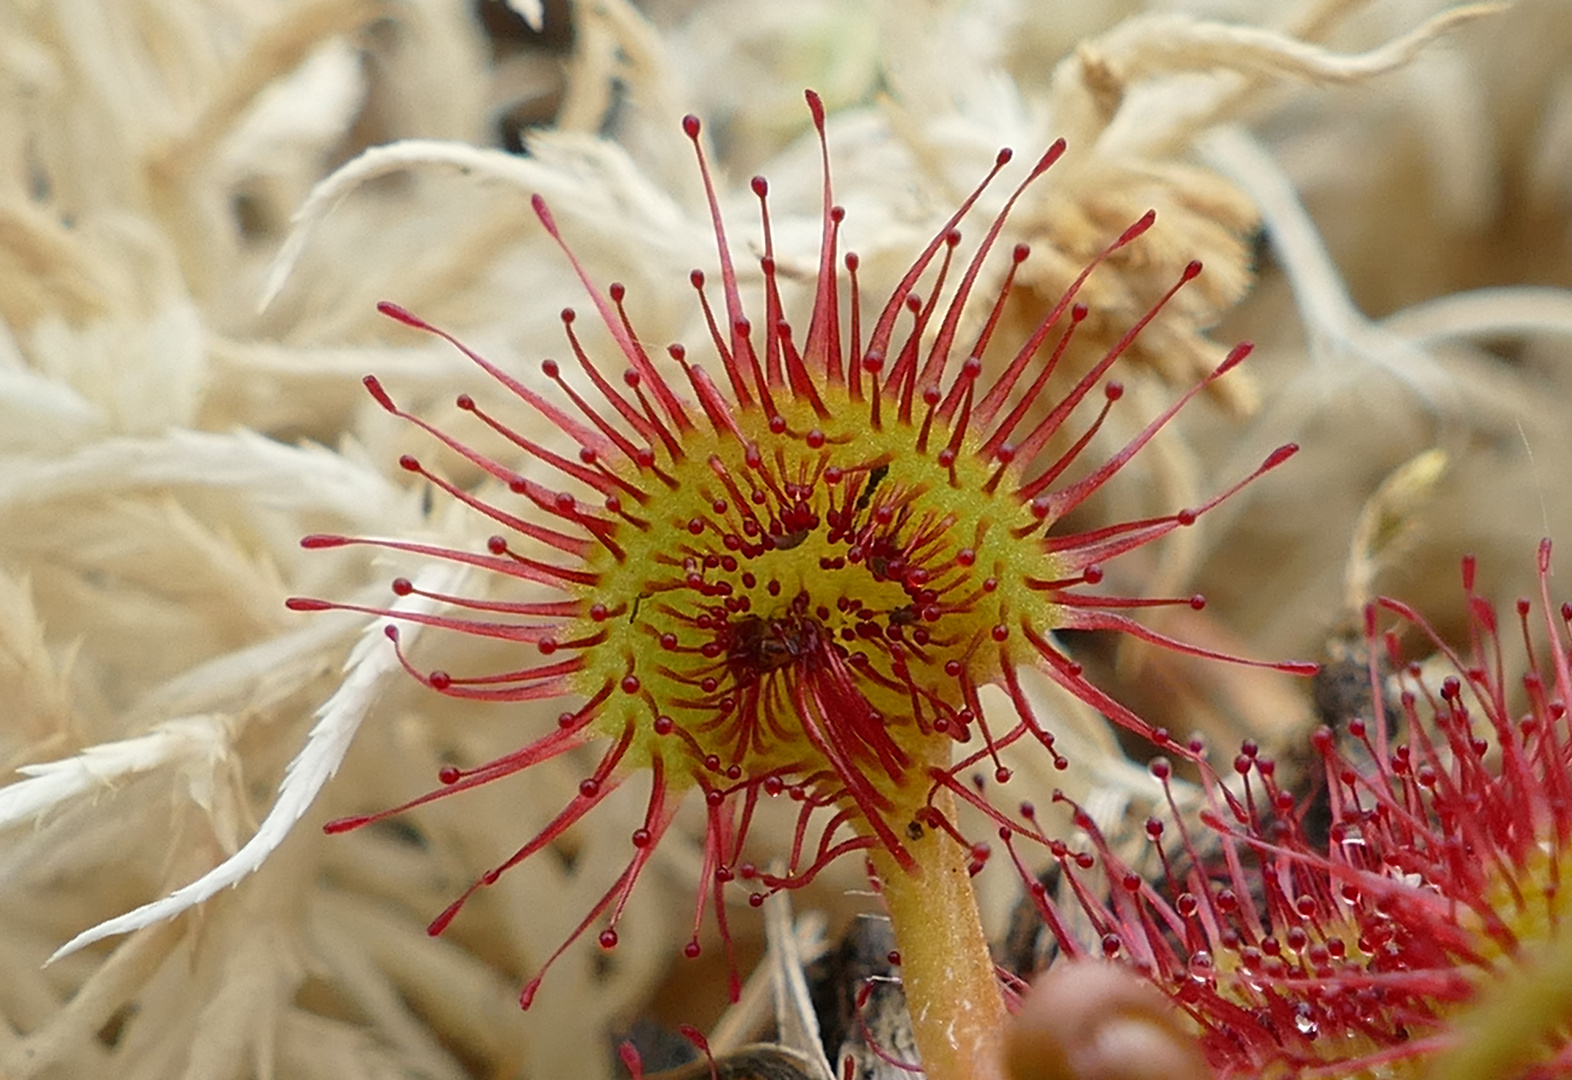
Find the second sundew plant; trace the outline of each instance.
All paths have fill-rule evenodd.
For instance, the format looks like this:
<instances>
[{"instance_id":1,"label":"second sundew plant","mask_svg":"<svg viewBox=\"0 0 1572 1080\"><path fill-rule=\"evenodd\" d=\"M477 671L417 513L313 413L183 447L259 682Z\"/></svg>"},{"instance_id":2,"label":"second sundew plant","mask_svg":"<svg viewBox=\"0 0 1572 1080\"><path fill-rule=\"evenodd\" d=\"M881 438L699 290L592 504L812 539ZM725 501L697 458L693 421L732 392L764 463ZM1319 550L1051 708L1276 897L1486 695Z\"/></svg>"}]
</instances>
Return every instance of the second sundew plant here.
<instances>
[{"instance_id":1,"label":"second sundew plant","mask_svg":"<svg viewBox=\"0 0 1572 1080\"><path fill-rule=\"evenodd\" d=\"M515 448L522 465L505 464L400 408L374 377L365 380L374 400L489 474L509 495L464 490L406 455L400 464L499 525L484 551L339 536L308 536L311 549L363 544L465 564L548 594L543 600L437 596L448 610L427 616L306 598L290 601L295 610L349 608L517 644L520 660L510 672L409 671L437 694L490 702L561 702L555 723L516 752L470 769L444 768L439 788L397 808L328 825L338 832L510 775L587 743L604 747L599 763L553 821L474 885L430 925L440 933L470 895L554 841L630 776L649 775L648 809L631 831L628 863L572 937L596 927L602 947L616 946L618 917L684 796L698 789L708 821L688 955L696 957L706 909L726 941L727 890L742 889L756 905L770 892L808 884L830 860L855 852L874 868L898 939L904 984L926 1073L947 1080L995 1076L1005 1005L970 890L971 844L957 823L957 799L1026 837L1040 833L982 797L966 778L983 768L1008 781L997 752L1024 740L1065 764L1017 674L1033 667L1134 733L1162 737L1085 677L1052 636L1060 629L1116 630L1203 656L1130 620L1128 609L1201 600L1125 598L1092 593L1110 560L1186 525L1295 451L1284 445L1253 473L1200 507L1077 533L1055 527L1119 471L1189 400L1247 356L1244 345L1107 459L1081 460L1122 391L1107 373L1166 300L1201 272L1192 262L1162 299L1058 398L1045 389L1084 317L1076 292L1100 262L1153 227L1151 212L1127 227L1042 316L1027 339L1001 347L992 341L1025 246L1001 254L1009 268L993 296L973 294L1014 202L1064 151L1058 142L1041 157L965 257L958 225L1011 158L1008 151L919 254L887 300L864 307L856 255L838 252L843 211L833 204L826 149L819 266L805 332L781 303L763 179L753 181L762 214L762 299L746 308L695 117L683 121L707 189L719 256L718 300L699 270L691 278L711 332L703 360L679 344L653 357L624 310L624 288L592 281L538 195L533 209L576 273L617 349L611 358L588 355L571 310L562 314L571 359L521 379L456 343L532 417L519 424L466 395L457 406ZM774 871L745 862L744 845L759 805L777 799L797 804L795 840ZM985 717L978 690L991 683L1006 691L1012 713ZM391 303L383 311L410 326L442 333ZM823 145L824 109L811 91L806 97ZM550 960L521 993L528 1008ZM960 336L965 314L981 333ZM401 577L394 594L421 592Z\"/></svg>"},{"instance_id":2,"label":"second sundew plant","mask_svg":"<svg viewBox=\"0 0 1572 1080\"><path fill-rule=\"evenodd\" d=\"M1370 694L1366 705L1310 738L1319 771L1309 799L1284 789L1275 761L1247 742L1232 763L1232 785L1202 765L1208 801L1197 828L1177 813L1146 825L1159 869L1152 881L1114 853L1086 816L1078 816L1101 866L1090 875L1088 855L1062 848L1059 864L1075 901L1056 909L1039 889L1033 893L1067 953L1100 955L1143 974L1185 1014L1218 1080L1265 1076L1346 1080L1552 1080L1572 1075L1572 939L1566 931L1572 914L1572 604L1552 602L1550 543L1538 549L1539 601L1517 600L1514 627L1475 591L1475 560L1463 562L1463 602L1469 645L1457 651L1409 605L1385 598L1364 613ZM1070 932L1060 913L1079 907L1093 928L1091 943ZM1518 637L1525 648L1521 675L1511 678L1503 636ZM1404 661L1403 631L1434 656L1428 664ZM1159 758L1152 769L1166 787L1172 769Z\"/></svg>"}]
</instances>

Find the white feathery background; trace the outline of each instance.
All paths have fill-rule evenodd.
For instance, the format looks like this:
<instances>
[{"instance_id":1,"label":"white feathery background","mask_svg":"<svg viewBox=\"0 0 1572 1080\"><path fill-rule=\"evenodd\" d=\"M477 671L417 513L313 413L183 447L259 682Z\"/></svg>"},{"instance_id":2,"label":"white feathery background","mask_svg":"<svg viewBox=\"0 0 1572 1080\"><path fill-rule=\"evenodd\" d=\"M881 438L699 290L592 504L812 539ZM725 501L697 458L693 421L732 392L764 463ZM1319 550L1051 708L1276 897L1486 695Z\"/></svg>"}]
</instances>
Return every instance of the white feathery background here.
<instances>
[{"instance_id":1,"label":"white feathery background","mask_svg":"<svg viewBox=\"0 0 1572 1080\"><path fill-rule=\"evenodd\" d=\"M622 867L640 780L575 829L569 846L505 876L436 941L423 928L473 877L513 850L571 798L584 763L563 760L352 836L324 837L324 820L398 804L429 788L444 761L479 762L521 744L558 710L457 705L425 691L400 671L374 619L286 612L289 594L383 604L395 572L453 587L449 571L348 551L301 551L300 536L323 531L475 543L474 516L407 483L396 459L428 444L374 406L358 380L375 371L403 405L451 429L457 392L501 398L458 354L376 315L377 300L396 300L519 374L563 350L558 310L586 300L528 209L539 190L593 274L626 283L639 330L652 341L704 341L686 274L716 258L681 114L703 116L744 278L757 282L752 174L768 175L784 273L813 271L819 162L801 89L823 93L846 242L863 256L865 296L888 287L1004 144L1030 160L1060 134L1072 149L1025 200L1003 237L1033 243L1014 326L1148 206L1160 213L1150 237L1089 284L1088 347L1114 338L1195 257L1209 266L1127 360L1135 410L1153 414L1241 337L1257 341L1257 356L1189 414L1092 513L1134 517L1198 501L1292 438L1301 457L1182 537L1119 568L1123 588L1208 593L1211 607L1163 623L1170 632L1258 657L1318 657L1371 590L1398 594L1442 618L1455 611L1457 559L1474 550L1488 594L1525 592L1538 536L1572 539L1572 67L1572 6L1553 0L1452 11L1435 0L1160 0L1089 5L1008 0L500 3L495 0L2 0L0 7L0 786L0 1078L597 1077L614 1074L609 1038L658 998L663 1021L711 1023L718 1014L722 968L674 960L686 935L698 818L684 819L641 883L614 953L573 948L523 1015L516 992ZM1310 707L1302 687L1131 648L1087 657L1119 696L1217 739L1298 739ZM1107 823L1154 794L1097 722L1055 699L1073 772L1022 762L1021 788L1074 785ZM428 633L417 647L424 665L485 670L489 653ZM858 867L848 864L797 907L855 911ZM996 866L984 878L989 918L1003 920L1014 877ZM745 906L732 916L745 958L757 959L763 930Z\"/></svg>"}]
</instances>

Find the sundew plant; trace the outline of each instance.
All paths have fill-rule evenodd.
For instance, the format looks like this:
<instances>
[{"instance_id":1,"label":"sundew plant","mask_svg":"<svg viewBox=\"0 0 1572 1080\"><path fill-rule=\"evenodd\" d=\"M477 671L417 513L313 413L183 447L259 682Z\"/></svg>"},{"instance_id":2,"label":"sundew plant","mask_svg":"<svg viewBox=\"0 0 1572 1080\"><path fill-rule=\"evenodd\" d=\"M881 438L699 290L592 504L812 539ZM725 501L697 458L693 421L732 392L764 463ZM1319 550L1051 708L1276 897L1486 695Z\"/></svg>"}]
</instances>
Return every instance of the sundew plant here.
<instances>
[{"instance_id":1,"label":"sundew plant","mask_svg":"<svg viewBox=\"0 0 1572 1080\"><path fill-rule=\"evenodd\" d=\"M711 331L704 361L678 343L653 356L626 313L624 287L593 282L540 196L533 203L618 349L613 359L588 355L571 308L561 313L570 359L542 361L538 378L520 379L455 342L514 399L500 411L465 394L457 407L514 447L525 464L509 466L401 408L374 376L365 381L376 402L492 477L507 496L462 489L407 454L400 465L500 526L483 551L332 535L308 536L308 549L363 544L472 566L547 594L528 601L426 594L404 577L391 590L442 602L446 609L426 615L305 598L290 601L301 612L345 607L519 645L520 666L505 672L428 671L399 653L411 674L439 695L491 702L561 702L557 724L516 752L473 768L445 767L439 788L400 807L330 823L339 832L505 777L588 742L604 747L598 764L554 820L455 901L430 927L438 934L473 893L550 844L630 776L649 774L649 798L623 870L578 926L610 950L637 879L691 788L705 800L707 824L688 955L697 956L706 909L727 933L726 889L738 882L756 906L771 891L806 885L834 858L865 855L894 923L923 1066L932 1076L977 1076L994 1069L1004 1005L969 886L973 844L958 828L957 798L1004 822L1008 813L976 793L967 777L982 767L1008 782L998 751L1025 740L1066 764L1016 673L1031 666L1135 734L1162 737L1089 681L1052 636L1060 629L1121 631L1180 651L1213 655L1164 637L1129 618L1131 608L1204 604L1202 598L1136 599L1094 592L1110 560L1192 522L1250 480L1288 460L1297 448L1283 445L1232 488L1172 514L1077 532L1055 527L1118 472L1190 400L1249 354L1243 345L1106 459L1087 462L1084 453L1123 393L1108 372L1165 302L1202 271L1193 261L1162 298L1060 396L1046 389L1086 312L1075 294L1104 257L1140 241L1156 220L1150 212L1116 235L1020 343L991 340L1027 247L1000 253L1010 267L994 296L972 291L1018 196L1063 153L1062 141L1043 154L967 252L959 226L1011 157L1009 150L929 241L888 299L872 305L858 291L856 254L839 252L844 212L834 204L825 149L822 240L807 330L795 329L779 292L764 179L753 181L762 219L762 300L746 307L699 137L699 120L682 125L696 150L715 225L720 281L694 270L692 284ZM761 802L797 803L796 837L778 870L748 862L743 847ZM559 450L506 418L509 407L532 413L567 441ZM1013 713L985 716L978 689L1004 687ZM411 313L387 303L390 317L441 334ZM981 310L980 331L962 338L962 316ZM823 106L811 91L806 98L823 143ZM528 1008L546 970L522 991Z\"/></svg>"},{"instance_id":2,"label":"sundew plant","mask_svg":"<svg viewBox=\"0 0 1572 1080\"><path fill-rule=\"evenodd\" d=\"M1366 706L1313 733L1311 748L1320 780L1305 797L1280 782L1277 761L1250 742L1232 760L1231 786L1202 763L1208 803L1197 824L1178 814L1149 820L1146 829L1160 870L1152 879L1118 856L1086 815L1077 814L1101 870L1091 874L1088 853L1062 848L1059 861L1071 899L1064 910L1051 904L1041 886L1034 893L1062 947L1075 956L1103 956L1144 975L1186 1015L1217 1077L1463 1078L1564 1077L1572 1067L1566 1020L1569 997L1568 844L1572 837L1572 656L1567 645L1572 605L1551 600L1549 540L1538 550L1539 597L1517 601L1509 622L1475 591L1476 562L1465 558L1462 577L1467 649L1455 650L1408 604L1384 598L1364 612L1370 694ZM1504 658L1503 635L1519 636L1527 652L1524 670L1514 679ZM1069 930L1060 912L1079 908L1100 939L1088 942ZM1428 665L1405 659L1405 631L1410 647L1436 655ZM1167 789L1172 764L1159 757L1151 770Z\"/></svg>"}]
</instances>

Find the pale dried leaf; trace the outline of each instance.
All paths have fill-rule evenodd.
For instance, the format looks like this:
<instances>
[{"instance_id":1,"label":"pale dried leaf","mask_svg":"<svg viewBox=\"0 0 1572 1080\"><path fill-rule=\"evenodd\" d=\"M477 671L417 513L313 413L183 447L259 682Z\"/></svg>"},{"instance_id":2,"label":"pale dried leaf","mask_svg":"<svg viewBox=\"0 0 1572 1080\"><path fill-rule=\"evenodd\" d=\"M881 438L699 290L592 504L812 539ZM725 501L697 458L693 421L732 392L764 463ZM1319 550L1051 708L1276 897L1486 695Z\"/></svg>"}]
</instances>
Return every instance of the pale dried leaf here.
<instances>
[{"instance_id":1,"label":"pale dried leaf","mask_svg":"<svg viewBox=\"0 0 1572 1080\"><path fill-rule=\"evenodd\" d=\"M358 727L380 695L387 680L404 673L381 631L381 623L375 623L365 631L346 664L344 680L331 698L317 711L317 722L299 755L289 764L276 801L254 836L233 856L197 880L170 895L82 932L53 954L53 961L98 940L170 918L224 889L235 885L262 865L312 803L324 784L336 773ZM448 567L429 567L415 580L421 591L454 592L463 574ZM431 611L433 603L418 596L402 597L395 606L398 610ZM405 640L417 638L418 627L409 628Z\"/></svg>"},{"instance_id":2,"label":"pale dried leaf","mask_svg":"<svg viewBox=\"0 0 1572 1080\"><path fill-rule=\"evenodd\" d=\"M17 771L29 778L0 788L0 827L17 824L38 816L81 794L114 789L116 782L131 775L190 760L203 759L212 769L231 754L228 717L208 715L176 718L161 724L144 736L90 747L73 758L22 766Z\"/></svg>"},{"instance_id":3,"label":"pale dried leaf","mask_svg":"<svg viewBox=\"0 0 1572 1080\"><path fill-rule=\"evenodd\" d=\"M69 735L72 698L68 678L69 654L59 654L52 648L28 582L0 571L0 684L6 687L7 700L0 751L11 761L25 758ZM1 799L9 789L0 789Z\"/></svg>"},{"instance_id":4,"label":"pale dried leaf","mask_svg":"<svg viewBox=\"0 0 1572 1080\"><path fill-rule=\"evenodd\" d=\"M1405 384L1436 413L1449 413L1459 406L1456 384L1429 354L1413 342L1375 327L1356 307L1335 264L1288 177L1257 140L1238 127L1224 127L1211 132L1199 142L1209 161L1250 195L1260 208L1265 228L1292 287L1309 340L1313 361L1324 365L1329 379L1357 378L1366 365L1387 372Z\"/></svg>"},{"instance_id":5,"label":"pale dried leaf","mask_svg":"<svg viewBox=\"0 0 1572 1080\"><path fill-rule=\"evenodd\" d=\"M105 416L98 407L70 386L27 370L0 369L0 453L38 453L78 445L106 428Z\"/></svg>"},{"instance_id":6,"label":"pale dried leaf","mask_svg":"<svg viewBox=\"0 0 1572 1080\"><path fill-rule=\"evenodd\" d=\"M1393 333L1424 343L1454 339L1492 338L1507 335L1572 337L1572 290L1526 286L1508 286L1450 294L1407 307L1382 320L1381 326Z\"/></svg>"},{"instance_id":7,"label":"pale dried leaf","mask_svg":"<svg viewBox=\"0 0 1572 1080\"><path fill-rule=\"evenodd\" d=\"M381 521L395 495L388 481L378 473L327 450L313 447L290 447L248 431L224 435L178 429L154 440L113 439L100 441L62 458L14 457L0 479L0 506L12 508L28 504L123 493L143 488L186 484L246 490L259 504L303 511L311 508L330 511L349 521Z\"/></svg>"},{"instance_id":8,"label":"pale dried leaf","mask_svg":"<svg viewBox=\"0 0 1572 1080\"><path fill-rule=\"evenodd\" d=\"M825 1054L817 1014L807 986L805 970L813 953L805 954L800 946L799 931L787 893L782 891L769 898L765 905L765 932L769 950L765 963L771 967L775 1001L777 1039L782 1045L803 1055L821 1080L834 1080L835 1074Z\"/></svg>"}]
</instances>

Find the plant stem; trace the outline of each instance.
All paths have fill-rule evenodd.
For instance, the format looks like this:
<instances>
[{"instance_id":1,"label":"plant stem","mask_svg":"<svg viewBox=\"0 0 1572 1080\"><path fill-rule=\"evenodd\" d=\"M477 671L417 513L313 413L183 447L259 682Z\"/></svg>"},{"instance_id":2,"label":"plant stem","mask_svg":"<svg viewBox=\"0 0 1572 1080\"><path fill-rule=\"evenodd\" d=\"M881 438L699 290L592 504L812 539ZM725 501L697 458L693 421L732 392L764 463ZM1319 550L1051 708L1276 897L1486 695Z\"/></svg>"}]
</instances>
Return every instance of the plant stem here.
<instances>
[{"instance_id":1,"label":"plant stem","mask_svg":"<svg viewBox=\"0 0 1572 1080\"><path fill-rule=\"evenodd\" d=\"M884 852L873 855L901 958L900 970L914 1037L928 1080L1003 1080L1003 1030L1007 1015L967 869L969 853L944 832L930 830L909 845L918 869L907 874ZM935 796L934 807L953 821L954 808L948 791Z\"/></svg>"}]
</instances>

